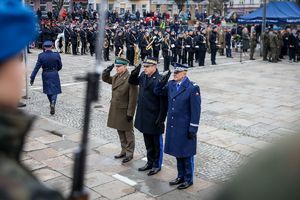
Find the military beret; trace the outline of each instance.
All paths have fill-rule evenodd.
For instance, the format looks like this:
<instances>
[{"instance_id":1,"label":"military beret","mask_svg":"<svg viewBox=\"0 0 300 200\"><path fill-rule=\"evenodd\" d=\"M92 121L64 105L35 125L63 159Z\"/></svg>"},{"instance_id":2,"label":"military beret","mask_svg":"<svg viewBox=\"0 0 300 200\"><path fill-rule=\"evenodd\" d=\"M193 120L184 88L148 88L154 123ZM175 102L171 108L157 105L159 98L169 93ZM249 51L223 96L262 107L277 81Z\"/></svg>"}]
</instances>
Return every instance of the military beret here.
<instances>
[{"instance_id":1,"label":"military beret","mask_svg":"<svg viewBox=\"0 0 300 200\"><path fill-rule=\"evenodd\" d=\"M148 57L144 60L143 65L157 65L158 62L156 58L152 57Z\"/></svg>"},{"instance_id":2,"label":"military beret","mask_svg":"<svg viewBox=\"0 0 300 200\"><path fill-rule=\"evenodd\" d=\"M188 66L184 64L176 63L172 63L173 68L174 66L174 71L176 72L187 71L188 70Z\"/></svg>"},{"instance_id":3,"label":"military beret","mask_svg":"<svg viewBox=\"0 0 300 200\"><path fill-rule=\"evenodd\" d=\"M0 0L0 25L1 29L0 34L0 61L2 62L16 55L28 44L35 39L37 33L36 30L36 18L34 13L28 8L22 5L21 1L11 0Z\"/></svg>"},{"instance_id":4,"label":"military beret","mask_svg":"<svg viewBox=\"0 0 300 200\"><path fill-rule=\"evenodd\" d=\"M115 62L116 67L118 65L128 65L129 63L129 61L127 59L119 57L116 57Z\"/></svg>"}]
</instances>

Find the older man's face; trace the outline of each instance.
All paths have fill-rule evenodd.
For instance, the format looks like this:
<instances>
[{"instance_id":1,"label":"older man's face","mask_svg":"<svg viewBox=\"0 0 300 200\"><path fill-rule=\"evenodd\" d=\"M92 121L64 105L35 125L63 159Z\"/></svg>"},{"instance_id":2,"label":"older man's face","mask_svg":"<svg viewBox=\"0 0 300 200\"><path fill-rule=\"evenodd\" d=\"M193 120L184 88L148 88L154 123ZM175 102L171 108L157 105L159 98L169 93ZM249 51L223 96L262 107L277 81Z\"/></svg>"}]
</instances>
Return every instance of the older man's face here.
<instances>
[{"instance_id":1,"label":"older man's face","mask_svg":"<svg viewBox=\"0 0 300 200\"><path fill-rule=\"evenodd\" d=\"M156 65L144 65L144 73L147 75L152 75L156 70Z\"/></svg>"},{"instance_id":2,"label":"older man's face","mask_svg":"<svg viewBox=\"0 0 300 200\"><path fill-rule=\"evenodd\" d=\"M174 80L178 82L182 81L185 76L186 76L187 72L185 71L175 71L174 74Z\"/></svg>"}]
</instances>

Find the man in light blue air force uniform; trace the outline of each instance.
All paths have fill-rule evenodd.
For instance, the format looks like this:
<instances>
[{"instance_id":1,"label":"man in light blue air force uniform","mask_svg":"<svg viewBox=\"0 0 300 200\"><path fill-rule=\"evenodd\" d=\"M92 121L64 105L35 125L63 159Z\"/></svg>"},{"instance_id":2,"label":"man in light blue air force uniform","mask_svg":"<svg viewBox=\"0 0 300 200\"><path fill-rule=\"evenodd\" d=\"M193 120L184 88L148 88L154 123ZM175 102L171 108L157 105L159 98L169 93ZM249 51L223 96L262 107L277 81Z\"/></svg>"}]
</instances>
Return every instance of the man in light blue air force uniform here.
<instances>
[{"instance_id":1,"label":"man in light blue air force uniform","mask_svg":"<svg viewBox=\"0 0 300 200\"><path fill-rule=\"evenodd\" d=\"M177 178L169 183L171 185L178 185L177 189L185 189L189 187L193 184L194 162L194 156L196 153L197 139L196 135L199 127L201 108L201 99L199 86L189 80L187 73L188 66L176 63L174 65L174 80L168 81L171 74L170 70L168 74L164 75L160 82L155 86L155 93L161 95L168 96L168 104L167 125L164 152L175 157L176 157L178 174Z\"/></svg>"}]
</instances>

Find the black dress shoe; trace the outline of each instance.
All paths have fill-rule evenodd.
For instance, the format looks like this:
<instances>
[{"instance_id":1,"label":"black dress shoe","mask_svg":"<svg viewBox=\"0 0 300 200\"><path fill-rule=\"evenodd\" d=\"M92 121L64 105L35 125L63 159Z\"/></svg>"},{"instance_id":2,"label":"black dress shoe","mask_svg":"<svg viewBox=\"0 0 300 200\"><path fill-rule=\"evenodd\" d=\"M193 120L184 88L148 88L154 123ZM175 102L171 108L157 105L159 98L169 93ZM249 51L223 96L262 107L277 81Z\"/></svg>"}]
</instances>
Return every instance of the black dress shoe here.
<instances>
[{"instance_id":1,"label":"black dress shoe","mask_svg":"<svg viewBox=\"0 0 300 200\"><path fill-rule=\"evenodd\" d=\"M154 175L161 171L161 168L152 168L148 173L147 175L150 176Z\"/></svg>"},{"instance_id":2,"label":"black dress shoe","mask_svg":"<svg viewBox=\"0 0 300 200\"><path fill-rule=\"evenodd\" d=\"M53 115L55 114L55 106L56 105L52 104L50 106L50 114Z\"/></svg>"},{"instance_id":3,"label":"black dress shoe","mask_svg":"<svg viewBox=\"0 0 300 200\"><path fill-rule=\"evenodd\" d=\"M147 163L146 165L140 168L138 168L138 171L146 171L152 169L152 165L151 165Z\"/></svg>"},{"instance_id":4,"label":"black dress shoe","mask_svg":"<svg viewBox=\"0 0 300 200\"><path fill-rule=\"evenodd\" d=\"M176 179L170 182L169 183L170 186L176 185L180 184L184 182L183 178L176 178Z\"/></svg>"},{"instance_id":5,"label":"black dress shoe","mask_svg":"<svg viewBox=\"0 0 300 200\"><path fill-rule=\"evenodd\" d=\"M126 163L132 160L134 158L131 156L126 156L122 161L122 163Z\"/></svg>"},{"instance_id":6,"label":"black dress shoe","mask_svg":"<svg viewBox=\"0 0 300 200\"><path fill-rule=\"evenodd\" d=\"M193 185L193 182L188 183L190 182L185 182L181 184L177 187L177 189L182 190L182 189L186 189L192 185Z\"/></svg>"},{"instance_id":7,"label":"black dress shoe","mask_svg":"<svg viewBox=\"0 0 300 200\"><path fill-rule=\"evenodd\" d=\"M114 156L115 159L118 159L123 158L127 155L125 154L120 153L120 154Z\"/></svg>"}]
</instances>

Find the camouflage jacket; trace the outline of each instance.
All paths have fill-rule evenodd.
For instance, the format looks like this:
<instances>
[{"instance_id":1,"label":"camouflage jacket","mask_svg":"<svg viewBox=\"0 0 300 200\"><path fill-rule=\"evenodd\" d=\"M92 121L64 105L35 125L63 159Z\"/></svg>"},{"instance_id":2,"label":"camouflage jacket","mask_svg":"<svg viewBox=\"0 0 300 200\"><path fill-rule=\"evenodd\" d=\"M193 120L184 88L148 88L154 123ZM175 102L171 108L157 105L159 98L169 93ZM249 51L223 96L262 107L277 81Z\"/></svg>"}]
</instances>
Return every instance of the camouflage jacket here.
<instances>
[{"instance_id":1,"label":"camouflage jacket","mask_svg":"<svg viewBox=\"0 0 300 200\"><path fill-rule=\"evenodd\" d=\"M20 158L26 134L29 130L34 120L34 118L17 111L11 111L0 109L0 199L3 200L62 200L63 198L60 194L55 191L48 188L36 179L26 167L21 163Z\"/></svg>"}]
</instances>

